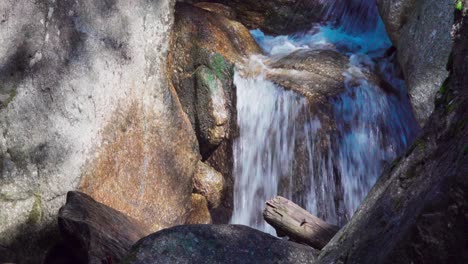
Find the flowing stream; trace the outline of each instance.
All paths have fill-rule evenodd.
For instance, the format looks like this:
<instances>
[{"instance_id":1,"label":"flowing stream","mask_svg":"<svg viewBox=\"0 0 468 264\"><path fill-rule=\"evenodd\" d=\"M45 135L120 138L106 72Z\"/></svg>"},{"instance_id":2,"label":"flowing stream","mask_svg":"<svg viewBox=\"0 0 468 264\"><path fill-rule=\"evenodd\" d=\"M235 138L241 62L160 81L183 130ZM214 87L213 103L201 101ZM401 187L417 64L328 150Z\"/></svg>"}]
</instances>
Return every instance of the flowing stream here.
<instances>
[{"instance_id":1,"label":"flowing stream","mask_svg":"<svg viewBox=\"0 0 468 264\"><path fill-rule=\"evenodd\" d=\"M348 69L343 73L345 80L345 92L329 100L332 109L329 114L333 121L335 129L333 133L323 133L321 120L315 115L306 99L292 91L288 91L267 80L263 73L253 77L246 77L236 71L234 81L237 88L237 106L240 135L234 144L234 175L235 179L234 210L231 223L247 225L270 233L274 230L264 222L262 215L265 201L277 195L281 195L292 200L330 223L343 225L347 222L381 174L384 167L404 151L417 134L419 129L413 115L403 80L399 79L397 68L392 62L392 56L383 56L391 45L372 1L354 0L347 6L338 6L343 1L331 1L326 16L332 21L326 25L314 25L310 31L299 35L270 37L257 30L252 31L252 35L269 56L283 56L299 49L335 49L349 57ZM393 93L386 92L367 79L366 72L380 72L383 79L393 87Z\"/></svg>"}]
</instances>

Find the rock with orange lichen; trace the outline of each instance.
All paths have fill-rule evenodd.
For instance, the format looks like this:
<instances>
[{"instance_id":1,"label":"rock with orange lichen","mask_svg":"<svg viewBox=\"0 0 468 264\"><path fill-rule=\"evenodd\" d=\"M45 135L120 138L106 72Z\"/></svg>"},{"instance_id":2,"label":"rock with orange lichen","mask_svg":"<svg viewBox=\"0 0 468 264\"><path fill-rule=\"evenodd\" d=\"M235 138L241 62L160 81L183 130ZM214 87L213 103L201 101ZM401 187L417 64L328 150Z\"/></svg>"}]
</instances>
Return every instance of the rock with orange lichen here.
<instances>
[{"instance_id":1,"label":"rock with orange lichen","mask_svg":"<svg viewBox=\"0 0 468 264\"><path fill-rule=\"evenodd\" d=\"M154 231L184 223L186 215L191 209L192 178L199 158L197 141L195 135L174 94L172 94L168 102L169 110L163 115L157 115L152 108L145 108L142 104L135 102L128 108L121 108L115 114L113 119L103 132L103 144L95 161L91 163L89 169L82 179L81 190L90 195L98 201L142 222L149 230Z\"/></svg>"},{"instance_id":2,"label":"rock with orange lichen","mask_svg":"<svg viewBox=\"0 0 468 264\"><path fill-rule=\"evenodd\" d=\"M56 218L58 210L65 202L66 193L80 186L100 202L141 220L155 229L185 222L184 216L190 207L192 176L199 158L196 136L167 80L167 57L174 18L174 0L147 1L69 0L54 1L2 0L0 4L0 102L0 263L42 263L45 251L59 238Z\"/></svg>"},{"instance_id":3,"label":"rock with orange lichen","mask_svg":"<svg viewBox=\"0 0 468 264\"><path fill-rule=\"evenodd\" d=\"M198 164L196 172L193 178L194 191L204 196L207 200L210 208L216 208L220 205L222 196L222 192L224 187L224 179L222 174L221 174L210 166L200 161Z\"/></svg>"},{"instance_id":4,"label":"rock with orange lichen","mask_svg":"<svg viewBox=\"0 0 468 264\"><path fill-rule=\"evenodd\" d=\"M185 224L189 225L194 224L211 224L212 222L211 216L208 208L208 204L207 200L203 195L199 194L193 194L191 198L191 209L186 221Z\"/></svg>"}]
</instances>

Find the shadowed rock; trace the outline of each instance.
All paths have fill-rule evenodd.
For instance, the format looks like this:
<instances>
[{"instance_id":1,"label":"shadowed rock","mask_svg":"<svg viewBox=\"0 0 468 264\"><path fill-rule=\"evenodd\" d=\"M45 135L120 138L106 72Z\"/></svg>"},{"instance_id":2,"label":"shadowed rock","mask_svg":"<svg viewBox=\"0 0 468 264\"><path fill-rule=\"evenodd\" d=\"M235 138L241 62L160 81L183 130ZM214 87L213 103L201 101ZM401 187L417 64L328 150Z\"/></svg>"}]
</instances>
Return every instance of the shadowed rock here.
<instances>
[{"instance_id":1,"label":"shadowed rock","mask_svg":"<svg viewBox=\"0 0 468 264\"><path fill-rule=\"evenodd\" d=\"M194 225L190 226L180 226L164 230L144 238L134 245L130 253L122 262L126 264L183 263L313 263L315 259L316 251L310 247L278 239L272 236L254 229L245 226L229 225Z\"/></svg>"},{"instance_id":2,"label":"shadowed rock","mask_svg":"<svg viewBox=\"0 0 468 264\"><path fill-rule=\"evenodd\" d=\"M199 194L194 193L191 198L191 202L192 206L186 221L185 224L211 224L212 222L210 212L208 208L208 204L207 199L203 196Z\"/></svg>"},{"instance_id":3,"label":"shadowed rock","mask_svg":"<svg viewBox=\"0 0 468 264\"><path fill-rule=\"evenodd\" d=\"M136 221L113 209L97 202L87 195L79 192L69 192L67 195L67 203L59 210L58 220L60 231L66 245L73 250L73 255L78 256L82 259L83 263L100 264L104 261L110 260L114 263L118 263L126 255L128 251L135 242L149 233Z\"/></svg>"},{"instance_id":4,"label":"shadowed rock","mask_svg":"<svg viewBox=\"0 0 468 264\"><path fill-rule=\"evenodd\" d=\"M213 8L215 4L219 5L220 3L231 8L235 13L236 19L250 29L261 29L265 32L272 35L295 33L299 31L304 31L309 30L312 24L321 21L323 16L323 5L321 0L274 0L266 1L244 0L184 0L184 2L189 2L194 3L203 2L202 7L209 9L215 9L218 13L220 8Z\"/></svg>"},{"instance_id":5,"label":"shadowed rock","mask_svg":"<svg viewBox=\"0 0 468 264\"><path fill-rule=\"evenodd\" d=\"M453 14L454 10L454 1L450 0L377 0L380 12L388 32L394 44L398 49L398 59L401 65L414 111L420 125L422 126L426 123L434 108L434 102L436 94L449 74L445 67L449 59L451 47L451 37L450 33L454 18Z\"/></svg>"}]
</instances>

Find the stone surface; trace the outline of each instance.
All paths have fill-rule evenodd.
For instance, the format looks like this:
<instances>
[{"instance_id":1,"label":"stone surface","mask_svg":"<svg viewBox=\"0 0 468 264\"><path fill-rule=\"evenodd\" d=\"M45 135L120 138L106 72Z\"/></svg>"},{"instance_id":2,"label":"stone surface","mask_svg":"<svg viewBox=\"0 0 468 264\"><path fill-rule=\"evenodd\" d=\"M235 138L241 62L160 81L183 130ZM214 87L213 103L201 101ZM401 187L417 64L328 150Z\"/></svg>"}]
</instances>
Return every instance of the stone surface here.
<instances>
[{"instance_id":1,"label":"stone surface","mask_svg":"<svg viewBox=\"0 0 468 264\"><path fill-rule=\"evenodd\" d=\"M468 91L466 84L468 80L468 16L461 17L461 12L457 12L457 20L454 29L455 42L453 48L453 64L449 66L451 73L444 88L439 91L435 110L426 125L421 136L408 151L408 152L387 169L358 210L348 225L343 228L321 252L317 263L466 263L468 259L466 248L466 224L468 220L468 111ZM468 12L468 1L464 0L464 12Z\"/></svg>"},{"instance_id":2,"label":"stone surface","mask_svg":"<svg viewBox=\"0 0 468 264\"><path fill-rule=\"evenodd\" d=\"M310 29L312 24L316 22L320 22L322 18L324 9L322 1L318 0L310 0L306 1L296 0L274 0L266 1L244 0L184 0L184 2L196 3L199 2L211 2L220 3L231 8L236 14L236 19L246 26L250 29L255 29L259 28L266 33L275 35L295 33L299 31L306 31Z\"/></svg>"},{"instance_id":3,"label":"stone surface","mask_svg":"<svg viewBox=\"0 0 468 264\"><path fill-rule=\"evenodd\" d=\"M98 200L143 221L154 230L185 222L184 216L189 210L193 175L199 156L196 138L172 88L167 84L165 67L171 27L173 23L173 1L125 1L121 0L47 1L6 0L0 2L0 91L2 104L0 110L0 248L5 248L20 259L11 258L0 261L37 262L57 236L56 213L65 201L65 193L80 186Z\"/></svg>"},{"instance_id":4,"label":"stone surface","mask_svg":"<svg viewBox=\"0 0 468 264\"><path fill-rule=\"evenodd\" d=\"M227 225L194 225L190 226L180 226L160 231L141 240L133 247L130 254L126 257L122 263L129 264L164 263L312 263L315 259L316 251L309 247L284 240L280 240L272 236L254 229L245 226Z\"/></svg>"},{"instance_id":5,"label":"stone surface","mask_svg":"<svg viewBox=\"0 0 468 264\"><path fill-rule=\"evenodd\" d=\"M191 209L186 221L185 224L211 224L212 222L211 216L208 208L208 204L207 199L203 196L199 194L192 194L191 201Z\"/></svg>"},{"instance_id":6,"label":"stone surface","mask_svg":"<svg viewBox=\"0 0 468 264\"><path fill-rule=\"evenodd\" d=\"M220 205L222 196L222 192L224 188L224 179L222 174L221 174L210 166L200 161L197 166L196 172L193 178L193 184L195 193L198 193L204 196L207 200L209 204L210 208L216 208Z\"/></svg>"},{"instance_id":7,"label":"stone surface","mask_svg":"<svg viewBox=\"0 0 468 264\"><path fill-rule=\"evenodd\" d=\"M261 53L260 49L246 28L239 23L223 16L197 7L189 4L176 3L175 22L169 64L171 79L185 111L189 117L200 143L200 150L205 160L223 140L232 137L233 132L232 126L235 109L234 99L235 93L233 82L233 64L252 54Z\"/></svg>"},{"instance_id":8,"label":"stone surface","mask_svg":"<svg viewBox=\"0 0 468 264\"><path fill-rule=\"evenodd\" d=\"M103 260L118 263L126 255L133 244L143 237L150 233L134 220L115 210L95 201L89 196L83 193L77 192L69 192L67 195L67 203L59 210L58 220L60 231L65 243L73 250L75 256L80 256L85 263L101 264Z\"/></svg>"},{"instance_id":9,"label":"stone surface","mask_svg":"<svg viewBox=\"0 0 468 264\"><path fill-rule=\"evenodd\" d=\"M215 224L224 224L229 223L232 215L233 209L234 178L232 174L234 168L233 147L233 139L229 139L222 142L210 156L205 162L214 168L214 169L222 174L224 178L224 183L221 198L221 202L219 206L210 210L214 225Z\"/></svg>"},{"instance_id":10,"label":"stone surface","mask_svg":"<svg viewBox=\"0 0 468 264\"><path fill-rule=\"evenodd\" d=\"M198 7L224 16L232 20L236 20L237 16L237 15L233 8L230 7L219 3L204 2L200 2L200 3L193 4Z\"/></svg>"},{"instance_id":11,"label":"stone surface","mask_svg":"<svg viewBox=\"0 0 468 264\"><path fill-rule=\"evenodd\" d=\"M454 1L450 0L377 0L379 7L388 32L391 37L393 42L398 49L398 59L402 67L410 97L417 118L420 125L423 126L428 119L434 108L434 101L436 93L448 75L446 68L449 58L451 47L451 27L453 23Z\"/></svg>"},{"instance_id":12,"label":"stone surface","mask_svg":"<svg viewBox=\"0 0 468 264\"><path fill-rule=\"evenodd\" d=\"M180 3L176 4L175 21L168 64L170 77L184 110L187 114L197 135L203 160L223 175L225 183L221 197L221 204L217 209L211 208L214 223L228 223L232 210L232 188L233 184L232 173L232 141L237 136L235 88L233 82L233 75L234 63L240 62L251 55L261 53L261 50L247 29L241 24L215 12L211 12L213 5L209 3L208 5L198 4L207 10L189 4Z\"/></svg>"}]
</instances>

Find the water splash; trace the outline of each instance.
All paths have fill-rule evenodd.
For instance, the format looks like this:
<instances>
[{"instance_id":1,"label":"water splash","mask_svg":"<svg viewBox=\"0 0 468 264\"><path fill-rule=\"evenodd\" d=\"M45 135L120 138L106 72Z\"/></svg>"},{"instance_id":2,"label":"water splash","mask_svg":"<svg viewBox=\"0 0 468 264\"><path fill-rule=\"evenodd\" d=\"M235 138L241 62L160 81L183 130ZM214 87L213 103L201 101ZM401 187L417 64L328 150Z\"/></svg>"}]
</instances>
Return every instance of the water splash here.
<instances>
[{"instance_id":1,"label":"water splash","mask_svg":"<svg viewBox=\"0 0 468 264\"><path fill-rule=\"evenodd\" d=\"M365 32L370 32L377 31L379 26L382 24L378 11L377 5L375 0L328 0L323 2L324 6L324 19L331 22L333 26L341 28L344 31L353 34L359 34Z\"/></svg>"},{"instance_id":2,"label":"water splash","mask_svg":"<svg viewBox=\"0 0 468 264\"><path fill-rule=\"evenodd\" d=\"M386 54L391 45L380 18L375 13L373 1L352 1L341 10L330 11L329 16L341 14L345 19L335 20L325 25L317 25L308 32L294 35L273 37L264 35L261 31L255 30L251 33L269 57L281 57L300 49L328 49L337 51L349 57L349 66L343 74L345 78L345 92L335 98L329 98L333 110L329 114L333 119L335 130L324 131L319 115L311 111L307 101L290 91L286 91L261 77L243 77L236 73L238 122L240 129L240 136L235 143L234 151L236 183L234 197L234 213L231 223L248 225L272 233L272 228L265 224L261 216L265 201L279 194L292 200L330 223L344 225L349 219L380 175L385 165L401 154L417 135L419 128L414 117L403 80L398 77L398 67L393 62L395 56ZM351 16L377 16L375 20L351 21ZM370 73L376 73L382 81L378 84L369 79ZM338 1L331 1L330 6L338 5ZM354 27L362 28L359 32Z\"/></svg>"},{"instance_id":3,"label":"water splash","mask_svg":"<svg viewBox=\"0 0 468 264\"><path fill-rule=\"evenodd\" d=\"M248 225L266 231L273 231L268 228L261 215L266 197L275 197L278 193L278 187L281 179L290 177L293 171L294 143L296 137L297 121L300 112L304 110L306 101L292 92L283 90L271 82L264 79L263 75L253 78L244 78L236 71L234 79L237 88L237 95L239 99L237 102L238 120L241 135L234 145L235 161L234 168L236 177L234 195L235 209L232 218L233 223Z\"/></svg>"}]
</instances>

